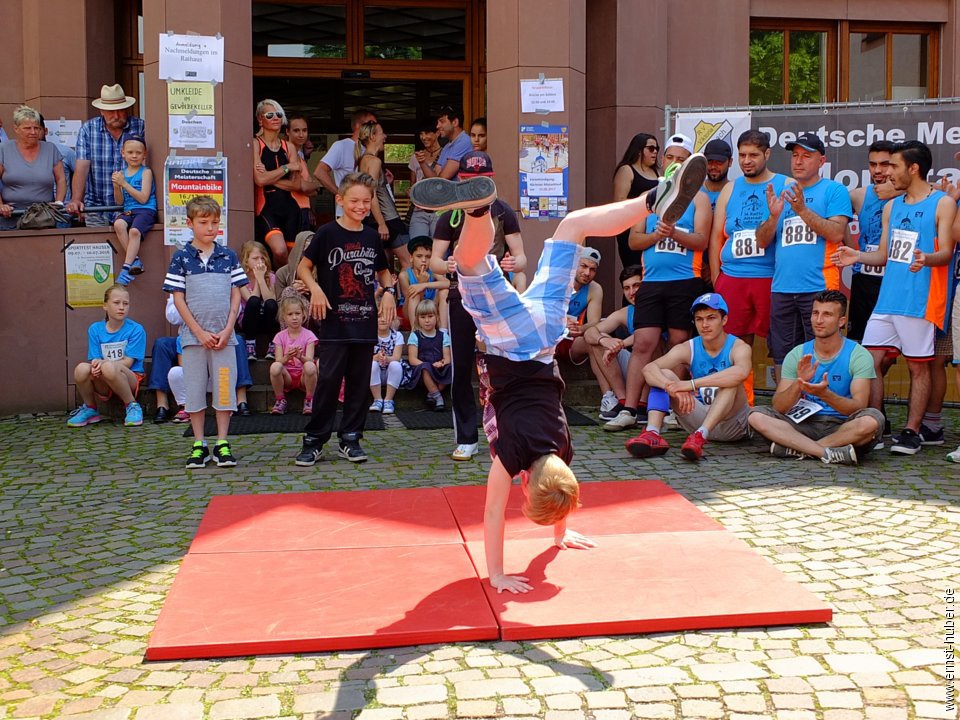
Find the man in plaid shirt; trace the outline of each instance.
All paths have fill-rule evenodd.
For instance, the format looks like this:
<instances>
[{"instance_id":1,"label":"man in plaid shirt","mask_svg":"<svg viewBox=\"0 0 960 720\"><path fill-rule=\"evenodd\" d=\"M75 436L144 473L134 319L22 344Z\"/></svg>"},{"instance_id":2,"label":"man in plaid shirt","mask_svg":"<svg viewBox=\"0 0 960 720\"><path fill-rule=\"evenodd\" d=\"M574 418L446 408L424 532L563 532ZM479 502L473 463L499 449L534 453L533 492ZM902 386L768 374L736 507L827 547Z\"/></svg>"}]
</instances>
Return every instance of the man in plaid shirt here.
<instances>
[{"instance_id":1,"label":"man in plaid shirt","mask_svg":"<svg viewBox=\"0 0 960 720\"><path fill-rule=\"evenodd\" d=\"M72 214L82 213L87 206L93 207L115 205L112 174L123 169L122 147L125 140L132 136L145 137L144 120L129 115L128 110L136 101L134 97L126 96L121 86L117 85L101 87L101 96L91 104L100 111L100 116L85 122L79 131L76 148L76 161L71 190L71 200L65 208ZM89 213L85 215L86 225L92 227L105 227L111 225L113 213Z\"/></svg>"},{"instance_id":2,"label":"man in plaid shirt","mask_svg":"<svg viewBox=\"0 0 960 720\"><path fill-rule=\"evenodd\" d=\"M497 194L492 178L480 176L459 183L432 177L413 185L410 198L417 207L435 211L458 208L464 209L464 226L454 252L463 304L476 323L480 339L484 342L494 418L484 418L493 462L488 477L485 511L485 553L490 584L498 590L520 593L532 590L527 577L505 574L503 553L505 512L513 477L520 475L525 499L522 512L535 523L554 526L554 544L561 548L593 548L594 542L566 527L566 516L579 505L579 485L569 466L574 453L562 403L564 386L554 358L555 348L566 330L566 312L584 242L588 235L612 237L646 219L652 208L666 222L676 222L700 189L706 173L706 160L699 154L688 159L654 191L633 199L573 212L560 221L555 238L546 241L535 276L522 295L508 281L490 251L495 237L489 208Z\"/></svg>"}]
</instances>

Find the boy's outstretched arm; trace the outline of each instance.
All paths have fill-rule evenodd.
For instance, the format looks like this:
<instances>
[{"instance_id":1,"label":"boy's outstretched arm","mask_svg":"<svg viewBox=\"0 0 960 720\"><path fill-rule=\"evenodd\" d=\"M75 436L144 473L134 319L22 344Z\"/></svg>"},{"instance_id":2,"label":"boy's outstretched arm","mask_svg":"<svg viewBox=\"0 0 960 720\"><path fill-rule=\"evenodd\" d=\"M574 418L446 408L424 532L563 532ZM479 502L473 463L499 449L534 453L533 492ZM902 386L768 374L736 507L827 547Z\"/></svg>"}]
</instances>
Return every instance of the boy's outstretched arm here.
<instances>
[{"instance_id":1,"label":"boy's outstretched arm","mask_svg":"<svg viewBox=\"0 0 960 720\"><path fill-rule=\"evenodd\" d=\"M522 576L510 576L504 574L504 543L505 511L512 480L499 458L495 458L488 475L484 519L484 538L487 569L491 585L500 592L506 590L512 593L523 593L532 590L527 578Z\"/></svg>"}]
</instances>

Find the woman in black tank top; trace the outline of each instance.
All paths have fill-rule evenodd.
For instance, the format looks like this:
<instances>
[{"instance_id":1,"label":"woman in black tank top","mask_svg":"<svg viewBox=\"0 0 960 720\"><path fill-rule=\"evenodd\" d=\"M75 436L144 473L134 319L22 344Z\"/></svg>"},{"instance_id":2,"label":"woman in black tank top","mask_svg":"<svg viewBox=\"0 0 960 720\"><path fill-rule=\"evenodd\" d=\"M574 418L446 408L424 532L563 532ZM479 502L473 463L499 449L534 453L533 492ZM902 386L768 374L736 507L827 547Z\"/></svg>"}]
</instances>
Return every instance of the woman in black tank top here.
<instances>
[{"instance_id":1,"label":"woman in black tank top","mask_svg":"<svg viewBox=\"0 0 960 720\"><path fill-rule=\"evenodd\" d=\"M658 162L660 146L655 136L645 133L638 133L633 137L615 171L613 201L636 198L646 191L656 187L660 173ZM640 263L642 253L630 249L628 243L630 231L628 230L617 236L618 254L624 267Z\"/></svg>"}]
</instances>

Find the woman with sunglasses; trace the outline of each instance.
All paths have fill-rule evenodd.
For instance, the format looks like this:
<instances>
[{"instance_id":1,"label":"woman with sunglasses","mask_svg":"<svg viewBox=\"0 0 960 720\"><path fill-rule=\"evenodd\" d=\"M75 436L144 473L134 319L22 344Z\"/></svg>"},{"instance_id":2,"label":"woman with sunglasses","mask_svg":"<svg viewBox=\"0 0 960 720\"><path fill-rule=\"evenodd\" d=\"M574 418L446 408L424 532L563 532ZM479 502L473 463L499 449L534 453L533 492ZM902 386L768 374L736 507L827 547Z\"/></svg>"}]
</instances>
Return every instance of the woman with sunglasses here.
<instances>
[{"instance_id":1,"label":"woman with sunglasses","mask_svg":"<svg viewBox=\"0 0 960 720\"><path fill-rule=\"evenodd\" d=\"M254 179L256 188L255 209L255 223L256 239L264 244L272 255L273 267L278 269L286 264L288 257L287 240L293 241L302 228L300 208L290 191L301 191L300 174L300 159L280 136L285 120L284 110L276 100L264 99L256 106L256 118L260 128L255 138L254 153Z\"/></svg>"},{"instance_id":2,"label":"woman with sunglasses","mask_svg":"<svg viewBox=\"0 0 960 720\"><path fill-rule=\"evenodd\" d=\"M661 172L658 161L660 148L655 136L645 133L638 133L633 137L616 169L614 177L613 200L620 201L637 197L646 191L656 187ZM624 267L640 264L642 253L629 249L628 240L630 232L629 230L617 236L618 253Z\"/></svg>"}]
</instances>

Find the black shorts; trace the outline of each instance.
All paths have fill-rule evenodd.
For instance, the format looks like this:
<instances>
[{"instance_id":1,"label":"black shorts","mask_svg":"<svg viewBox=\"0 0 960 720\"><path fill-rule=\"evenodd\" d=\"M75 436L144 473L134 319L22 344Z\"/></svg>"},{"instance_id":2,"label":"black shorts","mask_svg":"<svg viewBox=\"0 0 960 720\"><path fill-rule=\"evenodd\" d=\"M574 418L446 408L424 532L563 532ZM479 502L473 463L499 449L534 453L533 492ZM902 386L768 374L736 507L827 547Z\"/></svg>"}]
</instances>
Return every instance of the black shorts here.
<instances>
[{"instance_id":1,"label":"black shorts","mask_svg":"<svg viewBox=\"0 0 960 720\"><path fill-rule=\"evenodd\" d=\"M879 295L881 283L883 278L859 273L855 273L852 278L851 286L847 337L861 344L868 320L874 309Z\"/></svg>"},{"instance_id":2,"label":"black shorts","mask_svg":"<svg viewBox=\"0 0 960 720\"><path fill-rule=\"evenodd\" d=\"M771 293L771 315L767 341L769 352L776 364L782 364L785 357L793 348L813 338L811 319L813 299L818 293L775 293Z\"/></svg>"},{"instance_id":3,"label":"black shorts","mask_svg":"<svg viewBox=\"0 0 960 720\"><path fill-rule=\"evenodd\" d=\"M269 247L265 240L268 235L275 231L280 231L285 241L294 242L298 233L302 230L301 223L301 209L288 191L275 190L266 194L266 202L260 213L255 219L255 239Z\"/></svg>"},{"instance_id":4,"label":"black shorts","mask_svg":"<svg viewBox=\"0 0 960 720\"><path fill-rule=\"evenodd\" d=\"M704 283L699 277L683 280L652 282L644 281L635 297L634 330L642 328L655 327L662 329L671 329L692 330L693 321L690 308L694 300L704 292Z\"/></svg>"}]
</instances>

